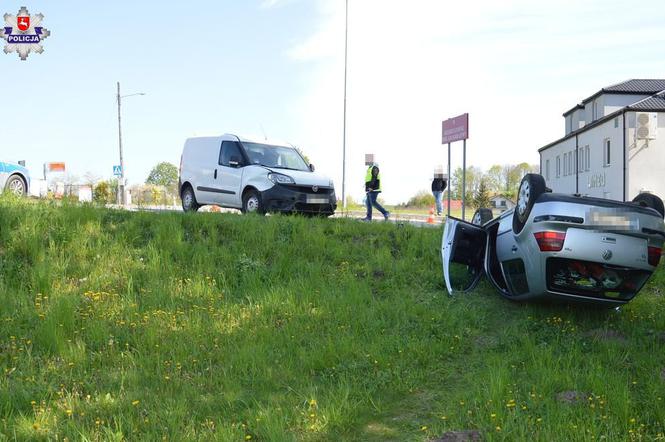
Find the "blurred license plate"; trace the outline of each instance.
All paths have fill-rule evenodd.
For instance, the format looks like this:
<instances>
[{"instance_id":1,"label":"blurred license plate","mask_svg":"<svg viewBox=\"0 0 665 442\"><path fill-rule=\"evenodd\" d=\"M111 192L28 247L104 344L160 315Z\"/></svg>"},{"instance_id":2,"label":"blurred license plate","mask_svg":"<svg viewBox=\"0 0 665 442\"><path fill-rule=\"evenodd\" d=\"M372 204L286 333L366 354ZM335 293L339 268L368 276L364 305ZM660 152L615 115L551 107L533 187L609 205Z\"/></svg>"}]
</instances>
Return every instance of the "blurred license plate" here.
<instances>
[{"instance_id":1,"label":"blurred license plate","mask_svg":"<svg viewBox=\"0 0 665 442\"><path fill-rule=\"evenodd\" d=\"M637 219L630 219L628 216L616 214L610 214L601 212L593 211L589 211L589 219L590 223L595 225L610 226L622 228L633 228L637 227Z\"/></svg>"},{"instance_id":2,"label":"blurred license plate","mask_svg":"<svg viewBox=\"0 0 665 442\"><path fill-rule=\"evenodd\" d=\"M328 199L326 198L319 197L313 196L307 196L307 198L306 200L308 204L324 204L328 203Z\"/></svg>"}]
</instances>

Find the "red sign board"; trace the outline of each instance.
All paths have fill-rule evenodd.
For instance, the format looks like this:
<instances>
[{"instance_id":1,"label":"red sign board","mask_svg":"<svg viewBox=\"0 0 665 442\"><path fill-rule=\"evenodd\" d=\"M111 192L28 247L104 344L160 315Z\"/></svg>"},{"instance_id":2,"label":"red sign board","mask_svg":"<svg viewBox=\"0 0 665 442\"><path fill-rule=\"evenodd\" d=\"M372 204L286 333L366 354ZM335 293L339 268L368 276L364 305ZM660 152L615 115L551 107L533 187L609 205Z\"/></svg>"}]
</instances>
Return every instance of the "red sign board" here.
<instances>
[{"instance_id":1,"label":"red sign board","mask_svg":"<svg viewBox=\"0 0 665 442\"><path fill-rule=\"evenodd\" d=\"M65 172L65 163L63 162L55 162L51 163L46 163L45 166L45 170L48 172Z\"/></svg>"},{"instance_id":2,"label":"red sign board","mask_svg":"<svg viewBox=\"0 0 665 442\"><path fill-rule=\"evenodd\" d=\"M468 113L466 113L443 121L442 128L442 143L445 144L466 139L469 137L468 122Z\"/></svg>"}]
</instances>

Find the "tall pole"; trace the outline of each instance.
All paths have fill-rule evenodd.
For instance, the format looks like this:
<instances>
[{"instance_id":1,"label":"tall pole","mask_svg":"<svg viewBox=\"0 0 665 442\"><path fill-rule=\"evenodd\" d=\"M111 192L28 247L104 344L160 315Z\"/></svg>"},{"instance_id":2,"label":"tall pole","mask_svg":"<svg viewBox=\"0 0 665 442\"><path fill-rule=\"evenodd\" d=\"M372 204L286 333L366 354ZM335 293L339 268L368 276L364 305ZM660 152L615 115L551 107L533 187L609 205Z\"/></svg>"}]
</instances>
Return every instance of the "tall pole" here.
<instances>
[{"instance_id":1,"label":"tall pole","mask_svg":"<svg viewBox=\"0 0 665 442\"><path fill-rule=\"evenodd\" d=\"M118 203L124 205L125 203L125 194L124 190L125 184L125 170L124 165L122 143L121 120L121 105L120 84L121 83L117 82L117 96L118 118L119 149L120 160L121 174L120 180L118 188L120 195L118 199Z\"/></svg>"},{"instance_id":2,"label":"tall pole","mask_svg":"<svg viewBox=\"0 0 665 442\"><path fill-rule=\"evenodd\" d=\"M451 146L449 142L448 144L448 183L447 206L447 216L450 217L451 194Z\"/></svg>"},{"instance_id":3,"label":"tall pole","mask_svg":"<svg viewBox=\"0 0 665 442\"><path fill-rule=\"evenodd\" d=\"M344 90L343 123L343 162L342 193L342 201L343 211L346 211L347 204L345 191L346 159L346 125L347 103L347 63L348 41L348 0L346 0L345 5L345 40L344 63Z\"/></svg>"},{"instance_id":4,"label":"tall pole","mask_svg":"<svg viewBox=\"0 0 665 442\"><path fill-rule=\"evenodd\" d=\"M462 186L462 219L465 220L465 207L466 205L465 198L466 186L465 188L466 166L466 139L464 139L463 142L463 163Z\"/></svg>"}]
</instances>

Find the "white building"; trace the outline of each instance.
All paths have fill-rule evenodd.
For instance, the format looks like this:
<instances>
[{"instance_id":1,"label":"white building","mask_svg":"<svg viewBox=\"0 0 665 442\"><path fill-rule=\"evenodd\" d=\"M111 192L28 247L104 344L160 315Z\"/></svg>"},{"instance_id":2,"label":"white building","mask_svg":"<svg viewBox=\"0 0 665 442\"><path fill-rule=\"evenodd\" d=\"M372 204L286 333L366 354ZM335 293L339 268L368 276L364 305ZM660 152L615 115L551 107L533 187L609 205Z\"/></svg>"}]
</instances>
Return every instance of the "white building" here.
<instances>
[{"instance_id":1,"label":"white building","mask_svg":"<svg viewBox=\"0 0 665 442\"><path fill-rule=\"evenodd\" d=\"M513 201L501 195L497 195L490 198L490 208L497 209L501 212L514 208L517 205Z\"/></svg>"},{"instance_id":2,"label":"white building","mask_svg":"<svg viewBox=\"0 0 665 442\"><path fill-rule=\"evenodd\" d=\"M632 200L639 192L651 192L665 199L665 80L630 80L602 89L563 114L565 121L565 136L539 149L540 157L540 170L548 185L554 192L575 193L624 201Z\"/></svg>"}]
</instances>

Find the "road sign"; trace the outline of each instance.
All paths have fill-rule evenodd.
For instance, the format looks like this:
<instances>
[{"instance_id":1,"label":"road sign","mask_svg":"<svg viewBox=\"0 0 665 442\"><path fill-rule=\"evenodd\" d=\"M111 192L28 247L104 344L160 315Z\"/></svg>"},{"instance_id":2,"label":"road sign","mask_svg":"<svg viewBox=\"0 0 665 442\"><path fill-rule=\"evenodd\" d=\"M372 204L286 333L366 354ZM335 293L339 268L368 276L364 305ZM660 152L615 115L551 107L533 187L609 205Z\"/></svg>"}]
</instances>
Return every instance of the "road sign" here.
<instances>
[{"instance_id":1,"label":"road sign","mask_svg":"<svg viewBox=\"0 0 665 442\"><path fill-rule=\"evenodd\" d=\"M65 163L63 162L52 162L50 163L45 163L44 168L46 172L65 172Z\"/></svg>"},{"instance_id":2,"label":"road sign","mask_svg":"<svg viewBox=\"0 0 665 442\"><path fill-rule=\"evenodd\" d=\"M120 165L114 165L113 168L113 175L116 176L122 176L122 169Z\"/></svg>"},{"instance_id":3,"label":"road sign","mask_svg":"<svg viewBox=\"0 0 665 442\"><path fill-rule=\"evenodd\" d=\"M468 120L468 113L466 113L443 121L442 128L442 144L451 143L457 141L469 139Z\"/></svg>"}]
</instances>

